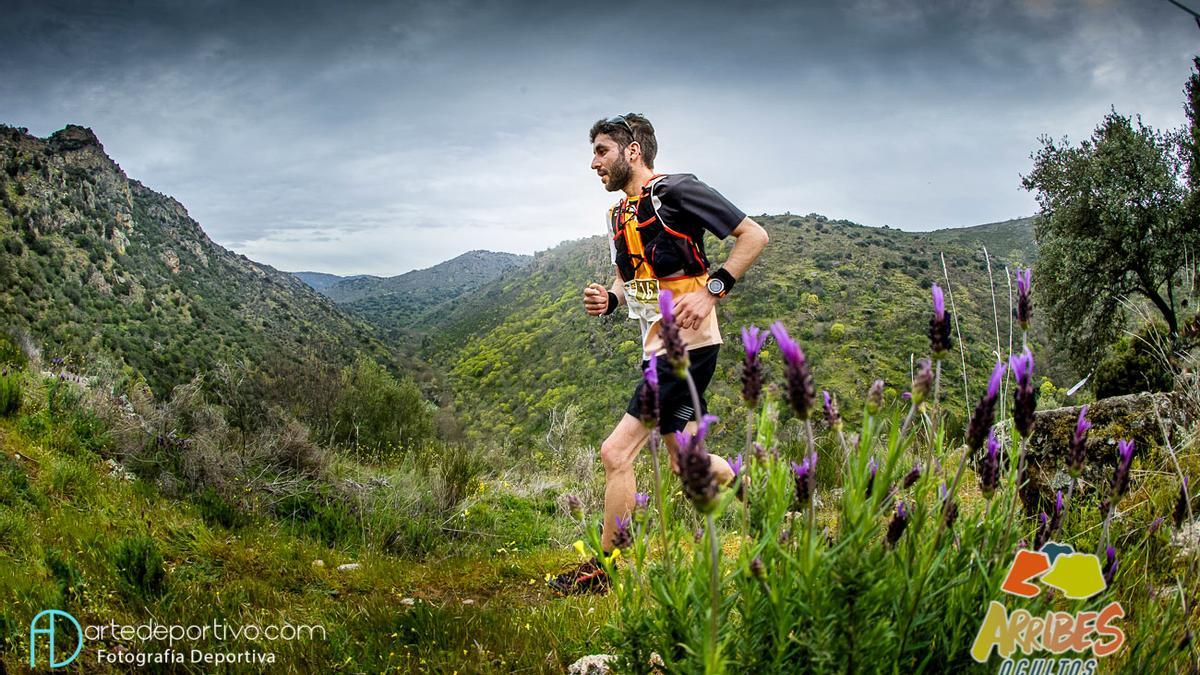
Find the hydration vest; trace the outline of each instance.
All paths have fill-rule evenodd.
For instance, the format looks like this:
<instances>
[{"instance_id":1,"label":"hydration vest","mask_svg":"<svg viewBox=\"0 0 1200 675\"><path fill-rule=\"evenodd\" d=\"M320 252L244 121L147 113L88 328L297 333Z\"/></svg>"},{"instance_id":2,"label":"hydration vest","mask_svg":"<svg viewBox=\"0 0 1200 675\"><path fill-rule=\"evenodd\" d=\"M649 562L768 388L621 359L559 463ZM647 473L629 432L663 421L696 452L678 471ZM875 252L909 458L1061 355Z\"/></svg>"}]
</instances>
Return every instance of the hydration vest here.
<instances>
[{"instance_id":1,"label":"hydration vest","mask_svg":"<svg viewBox=\"0 0 1200 675\"><path fill-rule=\"evenodd\" d=\"M655 188L672 176L657 173L644 186L635 204L626 198L609 211L610 228L614 250L614 259L621 277L626 280L655 278L667 282L707 276L709 264L698 235L696 239L673 228L660 217L660 203L655 195ZM636 227L626 227L625 222L630 213L636 217Z\"/></svg>"}]
</instances>

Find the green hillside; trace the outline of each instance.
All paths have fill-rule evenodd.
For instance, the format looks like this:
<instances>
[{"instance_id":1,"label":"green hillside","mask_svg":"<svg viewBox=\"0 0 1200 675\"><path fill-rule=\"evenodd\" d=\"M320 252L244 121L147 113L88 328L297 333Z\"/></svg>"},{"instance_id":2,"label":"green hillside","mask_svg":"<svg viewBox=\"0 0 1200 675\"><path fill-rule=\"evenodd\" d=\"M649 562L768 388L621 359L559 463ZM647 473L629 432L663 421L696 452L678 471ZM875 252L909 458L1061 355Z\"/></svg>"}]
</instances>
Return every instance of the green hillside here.
<instances>
[{"instance_id":1,"label":"green hillside","mask_svg":"<svg viewBox=\"0 0 1200 675\"><path fill-rule=\"evenodd\" d=\"M769 231L771 242L757 264L718 310L726 342L708 399L716 415L729 416L737 405L740 352L737 335L741 326L783 320L811 358L818 387L831 389L844 402L856 402L874 378L883 378L895 395L907 388L911 360L928 354L929 286L934 280L945 286L941 260L944 255L964 345L968 375L976 385L995 359L997 322L1006 353L1009 328L1004 264L1026 263L1034 257L1028 219L928 234L866 227L813 214L805 217L767 216L756 218ZM551 414L575 405L580 415L579 433L595 444L619 417L635 382L640 355L636 325L616 315L597 320L581 310L581 288L593 281L609 284L613 274L604 240L596 237L565 243L536 255L530 267L506 274L482 294L456 306L424 341L422 356L449 369L459 417L470 421L466 432L517 447L532 446L547 427ZM958 350L945 362L944 391L951 411L964 411L962 372ZM1039 362L1039 373L1050 376L1057 387L1069 386L1071 376L1050 357ZM994 318L987 263L979 242L987 242L991 254L997 306ZM718 262L727 255L733 240L711 243L710 252ZM1039 356L1048 354L1039 326L1034 326Z\"/></svg>"},{"instance_id":2,"label":"green hillside","mask_svg":"<svg viewBox=\"0 0 1200 675\"><path fill-rule=\"evenodd\" d=\"M349 363L357 353L366 353L398 370L401 362L377 337L373 326L353 318L293 276L247 259L212 242L179 202L126 177L89 129L71 125L43 140L6 125L0 128L0 325L26 332L54 356L95 368L102 358L143 376L159 396L220 361L239 361L274 378L297 377L307 369Z\"/></svg>"}]
</instances>

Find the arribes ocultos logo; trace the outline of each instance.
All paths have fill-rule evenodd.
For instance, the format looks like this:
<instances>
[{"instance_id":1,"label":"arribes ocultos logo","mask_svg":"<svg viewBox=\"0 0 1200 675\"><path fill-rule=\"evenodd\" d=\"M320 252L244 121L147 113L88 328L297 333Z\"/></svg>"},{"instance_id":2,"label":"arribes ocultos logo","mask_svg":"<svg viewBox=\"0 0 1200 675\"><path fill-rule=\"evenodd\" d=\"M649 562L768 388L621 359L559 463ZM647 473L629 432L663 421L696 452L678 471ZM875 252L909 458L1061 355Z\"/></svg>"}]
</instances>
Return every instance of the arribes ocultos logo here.
<instances>
[{"instance_id":1,"label":"arribes ocultos logo","mask_svg":"<svg viewBox=\"0 0 1200 675\"><path fill-rule=\"evenodd\" d=\"M1089 675L1097 669L1097 658L1113 655L1124 645L1126 636L1116 622L1126 615L1120 603L1114 601L1097 609L1077 612L1049 611L1042 616L1034 616L1026 609L1016 609L1010 613L1002 602L992 601L971 648L971 655L977 662L986 663L993 648L1003 660L998 675ZM1023 549L1018 551L1001 587L1004 592L1018 597L1033 598L1044 590L1035 581L1059 591L1067 599L1082 600L1096 596L1108 587L1099 557L1091 554L1076 553L1070 545L1049 541L1038 551ZM1060 658L1069 652L1077 653L1077 658Z\"/></svg>"}]
</instances>

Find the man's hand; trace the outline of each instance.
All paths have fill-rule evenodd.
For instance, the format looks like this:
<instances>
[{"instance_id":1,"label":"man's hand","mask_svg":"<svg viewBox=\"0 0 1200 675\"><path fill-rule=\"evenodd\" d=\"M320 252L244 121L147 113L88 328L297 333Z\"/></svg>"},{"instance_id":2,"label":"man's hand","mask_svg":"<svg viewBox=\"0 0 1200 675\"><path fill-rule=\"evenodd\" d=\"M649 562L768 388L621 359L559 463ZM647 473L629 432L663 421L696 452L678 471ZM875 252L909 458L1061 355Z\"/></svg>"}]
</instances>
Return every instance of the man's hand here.
<instances>
[{"instance_id":1,"label":"man's hand","mask_svg":"<svg viewBox=\"0 0 1200 675\"><path fill-rule=\"evenodd\" d=\"M597 283L592 283L584 289L583 296L583 301L586 312L590 315L597 316L604 315L608 307L608 289Z\"/></svg>"},{"instance_id":2,"label":"man's hand","mask_svg":"<svg viewBox=\"0 0 1200 675\"><path fill-rule=\"evenodd\" d=\"M675 317L678 325L685 329L698 329L702 322L714 309L717 302L717 298L705 290L701 290L680 295L674 306Z\"/></svg>"}]
</instances>

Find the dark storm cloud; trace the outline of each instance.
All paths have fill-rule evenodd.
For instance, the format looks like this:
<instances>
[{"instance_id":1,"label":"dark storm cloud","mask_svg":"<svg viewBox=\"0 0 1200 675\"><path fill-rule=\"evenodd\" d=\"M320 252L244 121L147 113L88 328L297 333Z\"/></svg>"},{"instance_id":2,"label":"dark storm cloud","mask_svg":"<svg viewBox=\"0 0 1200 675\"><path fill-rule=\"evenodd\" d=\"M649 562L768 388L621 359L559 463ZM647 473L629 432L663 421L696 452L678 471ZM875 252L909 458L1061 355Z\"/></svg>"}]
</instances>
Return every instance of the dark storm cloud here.
<instances>
[{"instance_id":1,"label":"dark storm cloud","mask_svg":"<svg viewBox=\"0 0 1200 675\"><path fill-rule=\"evenodd\" d=\"M1200 33L1189 16L1165 2L945 2L862 0L839 3L661 3L586 5L516 2L341 3L129 2L94 8L82 3L20 3L6 8L0 31L0 120L45 135L70 122L91 126L130 175L181 200L217 241L282 268L387 274L428 265L475 247L527 252L600 231L600 214L610 199L588 168L587 127L599 116L632 110L646 112L660 132L660 169L698 173L750 213L815 211L870 224L922 229L997 220L1031 214L1036 205L1018 186L1040 134L1086 136L1111 106L1161 128L1182 124L1182 89Z\"/></svg>"}]
</instances>

